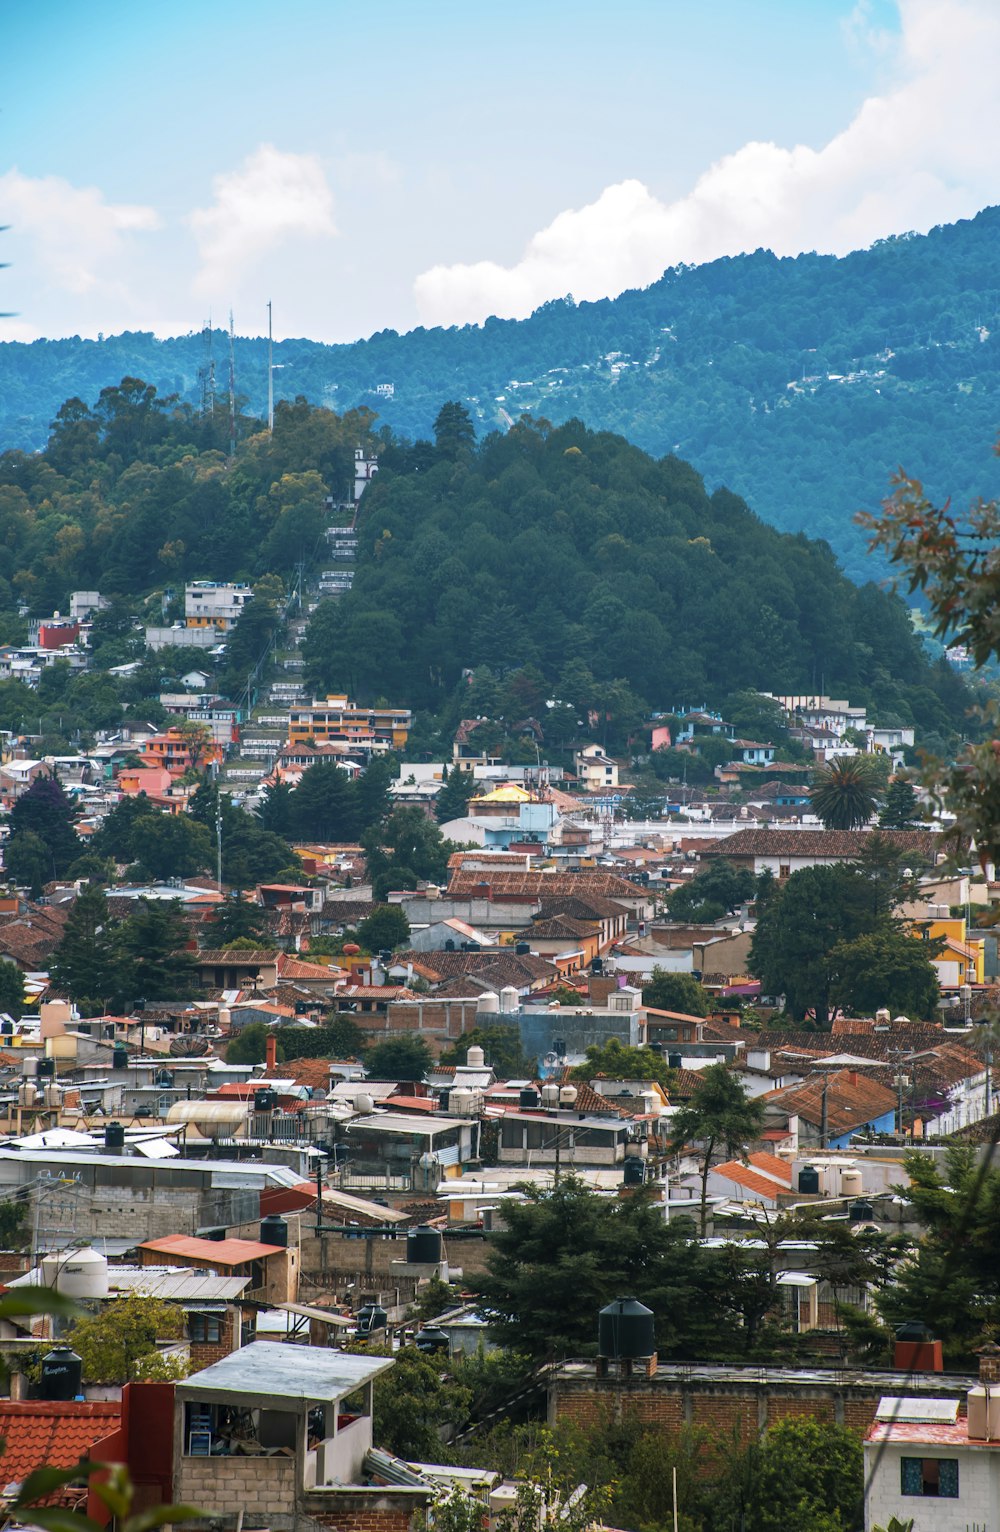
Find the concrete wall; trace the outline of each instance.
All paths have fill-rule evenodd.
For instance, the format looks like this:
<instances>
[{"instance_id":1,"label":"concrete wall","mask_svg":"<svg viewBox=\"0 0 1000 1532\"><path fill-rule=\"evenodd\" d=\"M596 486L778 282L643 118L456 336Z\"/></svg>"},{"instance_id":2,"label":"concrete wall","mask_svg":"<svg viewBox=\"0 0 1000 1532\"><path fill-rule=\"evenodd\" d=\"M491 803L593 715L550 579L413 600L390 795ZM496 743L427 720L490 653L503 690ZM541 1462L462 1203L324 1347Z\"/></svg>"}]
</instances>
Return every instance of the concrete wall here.
<instances>
[{"instance_id":1,"label":"concrete wall","mask_svg":"<svg viewBox=\"0 0 1000 1532\"><path fill-rule=\"evenodd\" d=\"M211 1517L231 1518L242 1509L246 1528L273 1528L277 1532L289 1532L296 1526L296 1460L290 1457L272 1456L262 1457L240 1456L204 1458L181 1456L177 1461L175 1476L175 1501L195 1506Z\"/></svg>"},{"instance_id":2,"label":"concrete wall","mask_svg":"<svg viewBox=\"0 0 1000 1532\"><path fill-rule=\"evenodd\" d=\"M865 1446L865 1476L869 1486L866 1498L865 1527L887 1526L894 1515L904 1524L913 1518L916 1529L933 1527L933 1532L971 1532L996 1528L1000 1511L1000 1459L995 1448L955 1447L940 1443L904 1444L873 1444ZM901 1494L901 1463L902 1457L944 1458L959 1459L958 1498L928 1497Z\"/></svg>"}]
</instances>

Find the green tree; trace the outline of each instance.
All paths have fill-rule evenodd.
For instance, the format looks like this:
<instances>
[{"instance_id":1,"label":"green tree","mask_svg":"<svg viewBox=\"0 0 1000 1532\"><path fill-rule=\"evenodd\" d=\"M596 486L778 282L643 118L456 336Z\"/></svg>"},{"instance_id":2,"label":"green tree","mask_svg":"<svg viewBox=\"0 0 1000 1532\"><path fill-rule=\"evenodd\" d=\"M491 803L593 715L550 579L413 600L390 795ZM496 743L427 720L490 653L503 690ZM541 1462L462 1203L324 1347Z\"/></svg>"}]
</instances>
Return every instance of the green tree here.
<instances>
[{"instance_id":1,"label":"green tree","mask_svg":"<svg viewBox=\"0 0 1000 1532\"><path fill-rule=\"evenodd\" d=\"M76 808L55 777L40 775L35 778L26 792L15 802L10 815L10 840L8 844L8 857L19 836L29 832L36 835L45 847L51 869L50 878L60 877L81 854L82 846L75 828Z\"/></svg>"},{"instance_id":2,"label":"green tree","mask_svg":"<svg viewBox=\"0 0 1000 1532\"><path fill-rule=\"evenodd\" d=\"M250 1065L264 1063L266 1056L267 1040L273 1030L264 1022L250 1022L234 1033L227 1045L226 1052L226 1061L230 1064ZM285 1059L282 1044L279 1038L277 1056L279 1060Z\"/></svg>"},{"instance_id":3,"label":"green tree","mask_svg":"<svg viewBox=\"0 0 1000 1532\"><path fill-rule=\"evenodd\" d=\"M184 878L208 871L214 862L214 850L209 830L188 816L162 813L139 817L133 826L131 840L133 857L156 879Z\"/></svg>"},{"instance_id":4,"label":"green tree","mask_svg":"<svg viewBox=\"0 0 1000 1532\"><path fill-rule=\"evenodd\" d=\"M444 1375L439 1364L412 1346L405 1346L393 1354L395 1365L374 1383L372 1436L388 1451L407 1460L433 1461L441 1456L441 1427L464 1422L470 1394L453 1379Z\"/></svg>"},{"instance_id":5,"label":"green tree","mask_svg":"<svg viewBox=\"0 0 1000 1532\"><path fill-rule=\"evenodd\" d=\"M240 938L249 938L259 945L267 930L267 918L264 908L251 900L239 896L228 898L216 907L212 916L212 944L220 947Z\"/></svg>"},{"instance_id":6,"label":"green tree","mask_svg":"<svg viewBox=\"0 0 1000 1532\"><path fill-rule=\"evenodd\" d=\"M29 1222L30 1203L25 1196L23 1199L9 1198L0 1201L0 1249L7 1251L23 1248L32 1237Z\"/></svg>"},{"instance_id":7,"label":"green tree","mask_svg":"<svg viewBox=\"0 0 1000 1532\"><path fill-rule=\"evenodd\" d=\"M700 1226L702 1237L707 1233L708 1205L708 1179L714 1157L721 1148L728 1157L745 1152L747 1143L758 1136L763 1122L763 1104L747 1097L741 1081L722 1064L714 1064L703 1070L688 1103L677 1111L671 1120L672 1143L679 1152L688 1143L697 1143L701 1169L701 1195Z\"/></svg>"},{"instance_id":8,"label":"green tree","mask_svg":"<svg viewBox=\"0 0 1000 1532\"><path fill-rule=\"evenodd\" d=\"M810 806L828 830L852 830L865 827L875 815L877 808L877 778L873 758L866 755L834 756L831 761L817 770L811 795Z\"/></svg>"},{"instance_id":9,"label":"green tree","mask_svg":"<svg viewBox=\"0 0 1000 1532\"><path fill-rule=\"evenodd\" d=\"M410 925L404 910L399 905L379 904L357 927L358 942L370 953L377 953L383 950L395 950L405 945L410 935Z\"/></svg>"},{"instance_id":10,"label":"green tree","mask_svg":"<svg viewBox=\"0 0 1000 1532\"><path fill-rule=\"evenodd\" d=\"M879 817L880 828L894 830L904 830L914 828L922 818L913 785L904 777L896 776L890 781Z\"/></svg>"},{"instance_id":11,"label":"green tree","mask_svg":"<svg viewBox=\"0 0 1000 1532\"><path fill-rule=\"evenodd\" d=\"M268 784L261 796L258 816L262 829L283 836L295 834L295 798L294 791L289 784L282 782Z\"/></svg>"},{"instance_id":12,"label":"green tree","mask_svg":"<svg viewBox=\"0 0 1000 1532\"><path fill-rule=\"evenodd\" d=\"M281 1028L280 1047L285 1061L302 1058L360 1059L365 1050L367 1040L363 1029L347 1014L330 1012L320 1027L307 1027L285 1026Z\"/></svg>"},{"instance_id":13,"label":"green tree","mask_svg":"<svg viewBox=\"0 0 1000 1532\"><path fill-rule=\"evenodd\" d=\"M922 1020L936 1020L939 989L937 974L928 949L936 950L935 945L918 939L904 930L890 926L861 935L852 941L838 943L829 954L834 975L833 1000L858 1014L871 1015L881 1007Z\"/></svg>"},{"instance_id":14,"label":"green tree","mask_svg":"<svg viewBox=\"0 0 1000 1532\"><path fill-rule=\"evenodd\" d=\"M380 830L372 829L361 838L376 901L383 901L392 889L415 887L419 878L443 884L446 879L448 857L452 848L451 843L444 840L436 824L427 817L419 807L405 806L394 810Z\"/></svg>"},{"instance_id":15,"label":"green tree","mask_svg":"<svg viewBox=\"0 0 1000 1532\"><path fill-rule=\"evenodd\" d=\"M4 866L7 876L15 885L27 888L30 899L37 899L41 896L45 883L53 878L52 859L42 837L32 831L22 831L20 835L8 841L4 850Z\"/></svg>"},{"instance_id":16,"label":"green tree","mask_svg":"<svg viewBox=\"0 0 1000 1532\"><path fill-rule=\"evenodd\" d=\"M82 1359L84 1380L94 1384L117 1385L138 1381L171 1381L187 1376L188 1364L178 1356L164 1355L157 1343L179 1339L183 1330L183 1313L180 1307L140 1293L133 1293L102 1305L95 1314L81 1317L71 1326L65 1341Z\"/></svg>"},{"instance_id":17,"label":"green tree","mask_svg":"<svg viewBox=\"0 0 1000 1532\"><path fill-rule=\"evenodd\" d=\"M832 952L840 943L851 942L878 926L878 918L872 914L872 889L870 881L855 869L844 864L802 869L792 874L761 912L753 935L747 967L761 981L764 994L785 996L786 1010L799 1020L811 1011L819 1028L828 1027L837 972Z\"/></svg>"},{"instance_id":18,"label":"green tree","mask_svg":"<svg viewBox=\"0 0 1000 1532\"><path fill-rule=\"evenodd\" d=\"M701 983L690 974L669 972L654 966L652 978L642 989L642 1002L644 1006L700 1017L706 1016L710 1008L710 998Z\"/></svg>"},{"instance_id":19,"label":"green tree","mask_svg":"<svg viewBox=\"0 0 1000 1532\"><path fill-rule=\"evenodd\" d=\"M102 888L93 886L83 890L73 904L66 921L61 939L54 951L50 963L50 978L57 989L66 993L85 1015L102 1013L106 1007L122 998L119 979L121 953L116 931L109 915L106 895Z\"/></svg>"},{"instance_id":20,"label":"green tree","mask_svg":"<svg viewBox=\"0 0 1000 1532\"><path fill-rule=\"evenodd\" d=\"M8 959L0 961L0 1011L15 1019L19 1018L25 1003L24 976L17 964Z\"/></svg>"},{"instance_id":21,"label":"green tree","mask_svg":"<svg viewBox=\"0 0 1000 1532\"><path fill-rule=\"evenodd\" d=\"M738 869L725 858L715 858L689 881L673 891L668 898L667 907L672 919L695 923L715 921L754 897L755 884L754 875L747 869Z\"/></svg>"},{"instance_id":22,"label":"green tree","mask_svg":"<svg viewBox=\"0 0 1000 1532\"><path fill-rule=\"evenodd\" d=\"M368 1078L376 1080L422 1081L433 1060L430 1048L422 1037L392 1037L374 1046L366 1056L365 1061Z\"/></svg>"},{"instance_id":23,"label":"green tree","mask_svg":"<svg viewBox=\"0 0 1000 1532\"><path fill-rule=\"evenodd\" d=\"M737 1459L721 1498L730 1501L735 1525L744 1525L748 1532L798 1532L855 1532L863 1518L863 1448L858 1436L846 1428L809 1418L783 1420L768 1429L758 1445L751 1446L742 1460Z\"/></svg>"},{"instance_id":24,"label":"green tree","mask_svg":"<svg viewBox=\"0 0 1000 1532\"><path fill-rule=\"evenodd\" d=\"M305 769L294 795L294 825L298 839L345 843L354 842L360 831L360 810L357 787L342 768L332 763L322 762Z\"/></svg>"},{"instance_id":25,"label":"green tree","mask_svg":"<svg viewBox=\"0 0 1000 1532\"><path fill-rule=\"evenodd\" d=\"M132 840L134 828L140 819L157 815L158 811L144 794L123 797L105 818L90 841L90 849L99 856L112 858L115 862L126 863L135 860Z\"/></svg>"},{"instance_id":26,"label":"green tree","mask_svg":"<svg viewBox=\"0 0 1000 1532\"><path fill-rule=\"evenodd\" d=\"M456 768L445 777L444 785L434 801L435 816L439 825L465 816L469 799L477 792L477 785L471 772L464 772Z\"/></svg>"},{"instance_id":27,"label":"green tree","mask_svg":"<svg viewBox=\"0 0 1000 1532\"><path fill-rule=\"evenodd\" d=\"M197 978L193 955L186 949L190 936L180 903L176 900L156 901L140 898L133 913L121 925L121 946L130 966L127 981L133 995L150 1000L190 998L197 990Z\"/></svg>"},{"instance_id":28,"label":"green tree","mask_svg":"<svg viewBox=\"0 0 1000 1532\"><path fill-rule=\"evenodd\" d=\"M436 447L440 456L454 460L464 451L470 451L475 443L475 431L469 411L459 401L448 401L439 410L433 426Z\"/></svg>"},{"instance_id":29,"label":"green tree","mask_svg":"<svg viewBox=\"0 0 1000 1532\"><path fill-rule=\"evenodd\" d=\"M674 1074L660 1053L646 1046L633 1047L624 1045L617 1038L612 1038L602 1045L589 1045L586 1049L586 1062L572 1068L570 1078L579 1081L591 1081L599 1076L614 1080L626 1079L644 1081L652 1080L666 1087L673 1081Z\"/></svg>"}]
</instances>

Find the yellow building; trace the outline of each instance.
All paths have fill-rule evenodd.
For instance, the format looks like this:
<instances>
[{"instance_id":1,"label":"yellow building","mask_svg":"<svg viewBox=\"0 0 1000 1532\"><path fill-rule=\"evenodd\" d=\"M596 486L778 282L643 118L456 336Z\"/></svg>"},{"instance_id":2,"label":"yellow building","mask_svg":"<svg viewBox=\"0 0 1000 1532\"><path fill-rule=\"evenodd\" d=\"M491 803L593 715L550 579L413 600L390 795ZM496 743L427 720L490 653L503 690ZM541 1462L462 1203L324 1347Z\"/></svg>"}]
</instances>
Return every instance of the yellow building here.
<instances>
[{"instance_id":1,"label":"yellow building","mask_svg":"<svg viewBox=\"0 0 1000 1532\"><path fill-rule=\"evenodd\" d=\"M412 719L411 710L398 708L366 708L353 705L345 694L337 694L306 704L299 704L289 710L288 745L297 745L312 739L315 743L344 742L368 753L405 748Z\"/></svg>"},{"instance_id":2,"label":"yellow building","mask_svg":"<svg viewBox=\"0 0 1000 1532\"><path fill-rule=\"evenodd\" d=\"M911 929L913 936L931 941L940 940L943 944L940 952L934 960L942 990L953 990L964 984L984 984L985 941L978 937L970 937L964 916L949 916L914 919Z\"/></svg>"}]
</instances>

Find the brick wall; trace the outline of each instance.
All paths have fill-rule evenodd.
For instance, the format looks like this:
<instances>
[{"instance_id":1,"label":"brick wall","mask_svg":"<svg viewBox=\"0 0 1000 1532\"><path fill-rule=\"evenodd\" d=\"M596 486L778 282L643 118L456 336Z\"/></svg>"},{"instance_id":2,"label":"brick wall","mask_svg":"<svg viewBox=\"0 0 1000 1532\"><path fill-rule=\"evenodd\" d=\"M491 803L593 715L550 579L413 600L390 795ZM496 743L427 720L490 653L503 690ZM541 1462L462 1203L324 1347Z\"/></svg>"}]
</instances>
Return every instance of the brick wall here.
<instances>
[{"instance_id":1,"label":"brick wall","mask_svg":"<svg viewBox=\"0 0 1000 1532\"><path fill-rule=\"evenodd\" d=\"M306 1492L302 1503L304 1527L318 1529L330 1529L334 1532L407 1532L422 1520L422 1514L431 1498L430 1492L411 1489L403 1490L393 1487L363 1489L348 1487Z\"/></svg>"},{"instance_id":2,"label":"brick wall","mask_svg":"<svg viewBox=\"0 0 1000 1532\"><path fill-rule=\"evenodd\" d=\"M256 1457L236 1455L229 1457L195 1458L181 1456L175 1476L175 1500L198 1507L212 1517L232 1517L237 1510L243 1510L245 1529L271 1528L278 1532L290 1532L296 1521L295 1489L296 1465L294 1458L278 1456Z\"/></svg>"}]
</instances>

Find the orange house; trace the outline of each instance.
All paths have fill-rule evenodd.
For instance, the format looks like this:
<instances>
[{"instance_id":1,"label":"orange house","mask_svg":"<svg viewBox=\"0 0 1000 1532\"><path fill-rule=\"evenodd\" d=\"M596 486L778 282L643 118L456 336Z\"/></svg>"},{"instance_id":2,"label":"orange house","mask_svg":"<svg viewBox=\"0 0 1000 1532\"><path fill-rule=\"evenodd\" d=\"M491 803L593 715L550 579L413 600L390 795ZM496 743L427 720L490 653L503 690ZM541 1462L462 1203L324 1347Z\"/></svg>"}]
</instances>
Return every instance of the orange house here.
<instances>
[{"instance_id":1,"label":"orange house","mask_svg":"<svg viewBox=\"0 0 1000 1532\"><path fill-rule=\"evenodd\" d=\"M210 738L196 739L187 736L178 728L172 727L161 733L153 736L144 744L140 757L145 767L165 769L172 777L178 777L192 769L200 770L211 764L222 763L224 756L222 747Z\"/></svg>"}]
</instances>

